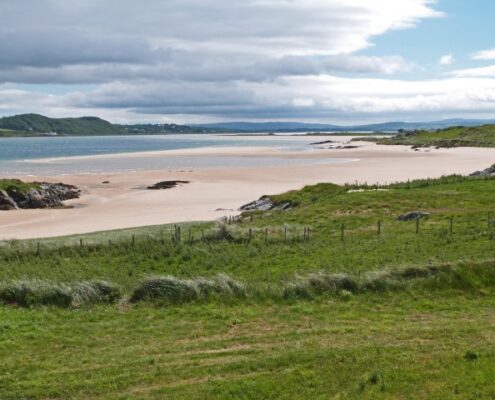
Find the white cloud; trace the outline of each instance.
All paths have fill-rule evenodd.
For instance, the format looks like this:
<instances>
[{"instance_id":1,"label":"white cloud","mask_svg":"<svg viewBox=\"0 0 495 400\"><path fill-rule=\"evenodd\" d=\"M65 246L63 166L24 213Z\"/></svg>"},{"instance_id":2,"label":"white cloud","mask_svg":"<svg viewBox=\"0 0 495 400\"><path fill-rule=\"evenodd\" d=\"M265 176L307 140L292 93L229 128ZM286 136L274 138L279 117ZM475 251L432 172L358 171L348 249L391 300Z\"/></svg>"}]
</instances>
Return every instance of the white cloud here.
<instances>
[{"instance_id":1,"label":"white cloud","mask_svg":"<svg viewBox=\"0 0 495 400\"><path fill-rule=\"evenodd\" d=\"M449 65L453 64L455 60L453 55L451 54L446 54L448 55L443 55L439 60L439 64L442 65Z\"/></svg>"},{"instance_id":2,"label":"white cloud","mask_svg":"<svg viewBox=\"0 0 495 400\"><path fill-rule=\"evenodd\" d=\"M195 119L247 117L256 118L262 115L284 118L326 117L349 110L355 113L385 112L391 108L394 97L402 103L404 93L386 97L379 92L395 85L404 89L409 85L386 79L363 79L366 74L388 76L411 69L412 65L400 55L366 56L357 53L373 46L374 38L390 31L415 27L422 19L440 17L433 0L166 0L147 0L145 5L134 0L20 0L0 3L0 83L51 85L74 84L92 85L93 90L53 96L4 88L0 93L0 113L35 111L56 114L87 113L133 119L138 115L145 119L147 115L178 115ZM426 97L432 96L412 90L413 96Z\"/></svg>"},{"instance_id":3,"label":"white cloud","mask_svg":"<svg viewBox=\"0 0 495 400\"><path fill-rule=\"evenodd\" d=\"M473 59L478 60L495 60L495 49L488 49L490 50L486 50L480 51L476 53L472 56Z\"/></svg>"}]
</instances>

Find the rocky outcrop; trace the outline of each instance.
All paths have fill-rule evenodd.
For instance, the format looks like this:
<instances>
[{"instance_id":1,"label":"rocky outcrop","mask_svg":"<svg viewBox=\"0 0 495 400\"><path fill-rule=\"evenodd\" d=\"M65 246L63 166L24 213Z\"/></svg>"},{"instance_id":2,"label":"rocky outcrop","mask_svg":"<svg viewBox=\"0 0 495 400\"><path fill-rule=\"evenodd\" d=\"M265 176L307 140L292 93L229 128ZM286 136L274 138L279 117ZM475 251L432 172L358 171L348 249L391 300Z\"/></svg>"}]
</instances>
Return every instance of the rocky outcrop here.
<instances>
[{"instance_id":1,"label":"rocky outcrop","mask_svg":"<svg viewBox=\"0 0 495 400\"><path fill-rule=\"evenodd\" d=\"M0 194L0 211L5 211L18 209L19 208L13 199L9 196L7 192L1 189Z\"/></svg>"},{"instance_id":2,"label":"rocky outcrop","mask_svg":"<svg viewBox=\"0 0 495 400\"><path fill-rule=\"evenodd\" d=\"M191 182L187 181L173 180L175 181L163 181L147 187L148 190L162 190L174 188L179 185L182 184L187 184Z\"/></svg>"},{"instance_id":3,"label":"rocky outcrop","mask_svg":"<svg viewBox=\"0 0 495 400\"><path fill-rule=\"evenodd\" d=\"M470 176L475 177L490 177L495 176L495 165L493 165L483 170L474 172L475 173L470 174Z\"/></svg>"},{"instance_id":4,"label":"rocky outcrop","mask_svg":"<svg viewBox=\"0 0 495 400\"><path fill-rule=\"evenodd\" d=\"M429 213L425 212L413 211L415 212L410 212L400 216L396 219L399 221L410 221L417 220L423 218L429 217L430 215Z\"/></svg>"},{"instance_id":5,"label":"rocky outcrop","mask_svg":"<svg viewBox=\"0 0 495 400\"><path fill-rule=\"evenodd\" d=\"M263 196L258 200L254 201L244 205L238 210L243 211L258 211L281 210L287 210L291 208L291 203L287 202L279 204L275 204L272 199L268 196Z\"/></svg>"},{"instance_id":6,"label":"rocky outcrop","mask_svg":"<svg viewBox=\"0 0 495 400\"><path fill-rule=\"evenodd\" d=\"M26 190L22 190L14 186L9 187L4 190L0 191L0 210L5 211L19 209L29 209L52 208L62 207L64 201L79 198L81 193L79 189L72 185L68 185L61 183L44 183L35 183L33 187Z\"/></svg>"}]
</instances>

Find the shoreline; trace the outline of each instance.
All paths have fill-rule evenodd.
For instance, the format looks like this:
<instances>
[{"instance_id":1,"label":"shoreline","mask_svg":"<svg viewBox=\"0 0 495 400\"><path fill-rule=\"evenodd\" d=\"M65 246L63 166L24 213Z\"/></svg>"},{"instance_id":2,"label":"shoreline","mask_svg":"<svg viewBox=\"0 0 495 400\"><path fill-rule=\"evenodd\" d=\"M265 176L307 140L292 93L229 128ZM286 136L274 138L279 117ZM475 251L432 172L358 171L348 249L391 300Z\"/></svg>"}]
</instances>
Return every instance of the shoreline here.
<instances>
[{"instance_id":1,"label":"shoreline","mask_svg":"<svg viewBox=\"0 0 495 400\"><path fill-rule=\"evenodd\" d=\"M477 148L433 149L414 151L404 146L382 146L371 143L355 142L359 148L345 150L316 149L300 152L279 151L275 148L225 147L162 151L145 155L152 157L170 155L175 157L218 156L243 157L264 156L286 158L313 158L318 163L262 167L214 168L196 168L188 171L174 170L151 170L130 172L36 176L37 180L72 184L82 189L83 193L80 199L65 202L74 208L60 209L25 210L0 212L0 240L44 238L183 222L213 221L227 215L237 215L239 207L264 195L277 194L318 183L329 182L338 184L351 183L388 183L420 178L432 178L454 173L468 174L492 165L495 161L495 149ZM168 190L151 191L142 188L166 180L182 180L191 183ZM345 159L353 162L325 162L325 159ZM22 180L32 180L34 176L18 176ZM136 157L136 153L126 153L124 157Z\"/></svg>"}]
</instances>

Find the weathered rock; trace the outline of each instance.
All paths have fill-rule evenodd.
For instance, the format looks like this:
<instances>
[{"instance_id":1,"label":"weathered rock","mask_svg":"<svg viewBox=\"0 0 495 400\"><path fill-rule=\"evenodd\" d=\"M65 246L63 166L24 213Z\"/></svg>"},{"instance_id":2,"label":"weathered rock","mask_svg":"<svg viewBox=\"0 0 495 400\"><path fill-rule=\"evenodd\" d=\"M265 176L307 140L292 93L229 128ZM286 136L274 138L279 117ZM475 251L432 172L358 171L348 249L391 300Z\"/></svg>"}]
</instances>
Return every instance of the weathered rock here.
<instances>
[{"instance_id":1,"label":"weathered rock","mask_svg":"<svg viewBox=\"0 0 495 400\"><path fill-rule=\"evenodd\" d=\"M0 192L0 210L3 211L13 210L18 209L18 207L14 200L4 191L2 189Z\"/></svg>"},{"instance_id":2,"label":"weathered rock","mask_svg":"<svg viewBox=\"0 0 495 400\"><path fill-rule=\"evenodd\" d=\"M310 145L317 145L330 144L335 142L331 140L330 140L325 140L325 141L310 143Z\"/></svg>"},{"instance_id":3,"label":"weathered rock","mask_svg":"<svg viewBox=\"0 0 495 400\"><path fill-rule=\"evenodd\" d=\"M281 210L287 210L291 208L291 203L287 202L279 204L275 204L272 199L268 196L263 196L258 200L254 201L244 205L238 210L243 211L258 211Z\"/></svg>"},{"instance_id":4,"label":"weathered rock","mask_svg":"<svg viewBox=\"0 0 495 400\"><path fill-rule=\"evenodd\" d=\"M417 220L423 218L429 217L431 213L415 211L414 212L410 212L399 216L397 219L399 221L408 221Z\"/></svg>"},{"instance_id":5,"label":"weathered rock","mask_svg":"<svg viewBox=\"0 0 495 400\"><path fill-rule=\"evenodd\" d=\"M470 176L475 177L488 177L495 176L495 165L493 165L483 170L474 172L475 173L470 174Z\"/></svg>"},{"instance_id":6,"label":"weathered rock","mask_svg":"<svg viewBox=\"0 0 495 400\"><path fill-rule=\"evenodd\" d=\"M187 181L173 180L175 181L162 181L148 187L146 188L149 190L162 190L174 188L180 184L187 184L191 182Z\"/></svg>"},{"instance_id":7,"label":"weathered rock","mask_svg":"<svg viewBox=\"0 0 495 400\"><path fill-rule=\"evenodd\" d=\"M76 199L80 197L81 191L75 186L58 183L53 184L52 183L36 183L40 187L30 189L25 192L13 186L8 188L4 191L0 191L0 210L29 209L50 208L54 208L63 206L63 202L67 200Z\"/></svg>"}]
</instances>

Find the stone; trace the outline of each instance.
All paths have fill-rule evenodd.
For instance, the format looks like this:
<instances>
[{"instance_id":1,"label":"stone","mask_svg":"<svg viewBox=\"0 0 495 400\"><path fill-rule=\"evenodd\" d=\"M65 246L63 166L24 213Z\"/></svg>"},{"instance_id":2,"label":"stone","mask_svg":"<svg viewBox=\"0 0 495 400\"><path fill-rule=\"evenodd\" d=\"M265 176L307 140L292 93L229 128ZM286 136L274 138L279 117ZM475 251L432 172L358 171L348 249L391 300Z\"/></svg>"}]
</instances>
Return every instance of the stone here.
<instances>
[{"instance_id":1,"label":"stone","mask_svg":"<svg viewBox=\"0 0 495 400\"><path fill-rule=\"evenodd\" d=\"M399 216L397 219L399 221L410 221L417 220L423 218L429 217L431 213L415 211L414 212L410 212Z\"/></svg>"}]
</instances>

